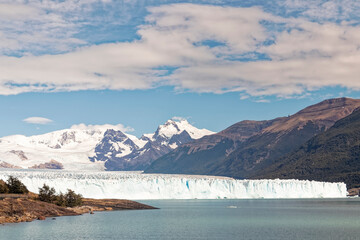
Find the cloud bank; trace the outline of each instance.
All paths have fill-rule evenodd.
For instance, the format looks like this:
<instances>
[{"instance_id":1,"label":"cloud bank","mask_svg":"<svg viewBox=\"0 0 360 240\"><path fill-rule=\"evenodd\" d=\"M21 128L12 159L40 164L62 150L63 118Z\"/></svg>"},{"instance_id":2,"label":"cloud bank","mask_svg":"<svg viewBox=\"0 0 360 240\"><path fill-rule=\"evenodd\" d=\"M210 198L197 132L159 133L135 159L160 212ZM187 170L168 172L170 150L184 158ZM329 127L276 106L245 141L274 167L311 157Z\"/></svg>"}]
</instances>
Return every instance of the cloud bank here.
<instances>
[{"instance_id":1,"label":"cloud bank","mask_svg":"<svg viewBox=\"0 0 360 240\"><path fill-rule=\"evenodd\" d=\"M124 126L123 124L112 125L108 124L100 125L87 125L83 123L79 123L81 124L76 124L71 126L71 129L89 130L94 130L105 129L103 130L111 129L118 130L126 133L131 132L135 131L134 130L133 128L128 126Z\"/></svg>"},{"instance_id":2,"label":"cloud bank","mask_svg":"<svg viewBox=\"0 0 360 240\"><path fill-rule=\"evenodd\" d=\"M55 45L70 50L56 54L49 54L16 56L0 55L0 94L7 95L28 92L48 92L109 89L118 90L150 89L162 86L172 86L179 91L203 92L214 93L239 92L243 96L264 96L293 97L326 87L339 86L354 90L360 90L360 70L357 66L360 61L360 27L352 22L346 20L339 23L332 21L311 21L304 17L282 17L269 13L258 7L245 8L190 4L171 4L149 8L144 24L138 27L137 34L139 38L134 41L110 43L88 46L82 46L81 40L74 38L70 35L55 38L62 42ZM13 20L25 18L35 22L44 12L20 5L15 6L17 14L10 14L0 11L0 19ZM47 16L48 24L59 26L56 31L63 33L62 25L75 30L74 21L61 23L66 20L59 9L59 14L55 16ZM20 42L7 40L0 45L0 49L15 49ZM303 11L303 15L321 16L314 7ZM285 1L288 6L304 8L300 1ZM38 36L33 39L46 39L42 42L54 40L45 36ZM87 11L88 5L81 5L82 11ZM34 41L30 38L27 44L32 45ZM72 44L76 44L77 48L71 49ZM103 0L96 3L107 4Z\"/></svg>"}]
</instances>

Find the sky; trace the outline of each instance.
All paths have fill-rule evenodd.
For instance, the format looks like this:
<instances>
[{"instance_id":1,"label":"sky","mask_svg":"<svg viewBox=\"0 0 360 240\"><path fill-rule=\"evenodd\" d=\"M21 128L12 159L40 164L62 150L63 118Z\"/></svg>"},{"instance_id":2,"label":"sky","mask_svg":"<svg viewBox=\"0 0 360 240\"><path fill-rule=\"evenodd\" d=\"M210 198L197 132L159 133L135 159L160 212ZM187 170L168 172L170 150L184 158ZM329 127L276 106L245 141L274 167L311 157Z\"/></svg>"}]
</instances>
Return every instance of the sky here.
<instances>
[{"instance_id":1,"label":"sky","mask_svg":"<svg viewBox=\"0 0 360 240\"><path fill-rule=\"evenodd\" d=\"M200 0L196 1L144 0L0 0L0 133L0 137L14 134L33 135L66 128L79 124L93 125L112 124L120 126L123 131L139 136L155 131L157 126L172 118L184 118L197 127L219 131L241 120L261 120L290 115L307 106L329 98L342 97L360 98L360 13L360 2L351 0L268 0L264 1L244 0Z\"/></svg>"}]
</instances>

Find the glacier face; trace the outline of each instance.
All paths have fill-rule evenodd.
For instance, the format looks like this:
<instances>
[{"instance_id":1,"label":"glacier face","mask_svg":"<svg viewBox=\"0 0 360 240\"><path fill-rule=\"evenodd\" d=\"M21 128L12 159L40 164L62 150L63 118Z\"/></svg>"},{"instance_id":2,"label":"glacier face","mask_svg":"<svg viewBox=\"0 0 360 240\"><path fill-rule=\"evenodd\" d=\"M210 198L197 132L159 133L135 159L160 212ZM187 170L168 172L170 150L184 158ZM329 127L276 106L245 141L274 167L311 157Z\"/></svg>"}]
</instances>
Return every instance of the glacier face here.
<instances>
[{"instance_id":1,"label":"glacier face","mask_svg":"<svg viewBox=\"0 0 360 240\"><path fill-rule=\"evenodd\" d=\"M98 199L105 198L132 199L136 200L155 199L221 199L226 198L231 199L266 198L337 198L346 197L347 192L345 183L332 183L311 181L295 180L237 180L225 177L182 175L150 174L143 174L139 172L94 172L46 171L4 170L0 172L0 179L6 180L11 175L20 179L28 188L31 192L38 192L38 188L43 186L44 183L55 188L57 192L71 189L85 197Z\"/></svg>"}]
</instances>

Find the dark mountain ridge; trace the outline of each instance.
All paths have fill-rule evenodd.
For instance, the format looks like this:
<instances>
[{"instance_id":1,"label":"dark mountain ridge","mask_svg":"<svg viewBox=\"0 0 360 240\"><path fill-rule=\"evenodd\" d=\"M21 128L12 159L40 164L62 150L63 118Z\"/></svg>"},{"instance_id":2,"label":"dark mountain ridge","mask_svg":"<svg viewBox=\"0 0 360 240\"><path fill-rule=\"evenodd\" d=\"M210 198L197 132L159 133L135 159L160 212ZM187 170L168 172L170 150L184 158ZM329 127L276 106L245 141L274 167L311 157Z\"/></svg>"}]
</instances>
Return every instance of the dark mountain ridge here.
<instances>
[{"instance_id":1,"label":"dark mountain ridge","mask_svg":"<svg viewBox=\"0 0 360 240\"><path fill-rule=\"evenodd\" d=\"M238 178L249 178L254 176L257 172L270 166L283 156L297 149L308 140L330 128L337 121L351 114L356 108L360 107L360 100L345 98L340 98L336 99L329 99L308 107L288 117L283 117L265 121L244 121L237 123L222 131L216 134L210 135L183 145L156 160L146 169L145 173L162 173L195 174L215 175L228 176Z\"/></svg>"},{"instance_id":2,"label":"dark mountain ridge","mask_svg":"<svg viewBox=\"0 0 360 240\"><path fill-rule=\"evenodd\" d=\"M356 109L352 114L336 122L329 130L314 137L308 141L295 151L283 157L275 164L254 174L253 178L276 178L289 179L290 178L315 180L335 182L345 182L348 188L360 187L360 109Z\"/></svg>"}]
</instances>

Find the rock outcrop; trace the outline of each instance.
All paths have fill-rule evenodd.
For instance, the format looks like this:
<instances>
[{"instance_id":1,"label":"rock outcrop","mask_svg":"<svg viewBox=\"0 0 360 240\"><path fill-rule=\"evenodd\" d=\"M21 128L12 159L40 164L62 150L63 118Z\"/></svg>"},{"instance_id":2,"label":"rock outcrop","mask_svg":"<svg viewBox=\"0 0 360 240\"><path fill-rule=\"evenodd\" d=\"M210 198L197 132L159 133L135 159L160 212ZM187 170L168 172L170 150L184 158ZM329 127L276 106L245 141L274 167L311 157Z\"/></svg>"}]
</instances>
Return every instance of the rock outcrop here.
<instances>
[{"instance_id":1,"label":"rock outcrop","mask_svg":"<svg viewBox=\"0 0 360 240\"><path fill-rule=\"evenodd\" d=\"M8 197L0 200L0 224L8 223L29 222L35 220L44 220L49 217L70 216L74 216L97 211L127 210L156 209L156 208L143 204L129 200L109 199L83 199L83 203L81 207L68 208L62 207L49 203L35 200L36 196L34 193L30 195L20 195Z\"/></svg>"},{"instance_id":2,"label":"rock outcrop","mask_svg":"<svg viewBox=\"0 0 360 240\"><path fill-rule=\"evenodd\" d=\"M32 167L29 168L33 169L63 169L63 164L57 161L53 160L52 159L51 161L44 163L32 166Z\"/></svg>"}]
</instances>

